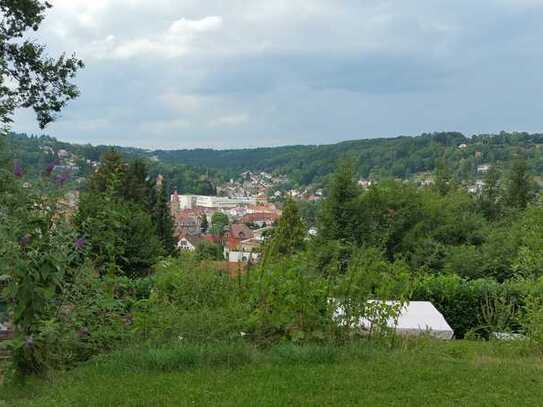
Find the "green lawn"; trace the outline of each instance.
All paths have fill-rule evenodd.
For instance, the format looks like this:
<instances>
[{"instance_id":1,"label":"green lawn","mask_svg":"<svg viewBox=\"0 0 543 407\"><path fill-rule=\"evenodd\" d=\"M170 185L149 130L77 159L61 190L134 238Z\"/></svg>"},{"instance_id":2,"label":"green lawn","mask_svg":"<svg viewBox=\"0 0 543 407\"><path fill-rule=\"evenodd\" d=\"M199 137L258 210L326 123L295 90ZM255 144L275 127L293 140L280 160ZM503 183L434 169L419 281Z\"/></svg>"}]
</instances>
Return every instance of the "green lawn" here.
<instances>
[{"instance_id":1,"label":"green lawn","mask_svg":"<svg viewBox=\"0 0 543 407\"><path fill-rule=\"evenodd\" d=\"M70 372L55 375L47 380L34 380L24 386L10 385L0 389L0 406L101 406L297 406L539 406L543 405L543 360L519 345L466 342L439 343L424 341L391 349L375 343L362 343L356 346L341 347L321 346L297 347L284 345L263 352L242 344L223 346L172 345L158 350L132 350L106 356Z\"/></svg>"}]
</instances>

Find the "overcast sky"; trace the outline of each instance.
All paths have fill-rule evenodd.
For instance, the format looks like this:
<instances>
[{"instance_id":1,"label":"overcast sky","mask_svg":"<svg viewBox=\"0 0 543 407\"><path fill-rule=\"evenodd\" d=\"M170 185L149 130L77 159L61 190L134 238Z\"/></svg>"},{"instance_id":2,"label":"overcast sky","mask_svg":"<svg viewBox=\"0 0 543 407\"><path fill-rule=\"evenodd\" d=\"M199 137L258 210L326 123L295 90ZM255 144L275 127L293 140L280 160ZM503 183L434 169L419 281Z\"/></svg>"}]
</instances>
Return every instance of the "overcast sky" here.
<instances>
[{"instance_id":1,"label":"overcast sky","mask_svg":"<svg viewBox=\"0 0 543 407\"><path fill-rule=\"evenodd\" d=\"M293 144L324 144L350 139L415 135L427 131L458 130L468 134L506 130L540 131L543 127L543 0L145 0L50 0L54 5L36 38L47 43L51 54L76 51L87 65L77 78L82 96L69 104L59 121L47 128L45 132L64 141L130 145L148 148L247 147ZM16 130L39 133L28 112L17 114Z\"/></svg>"}]
</instances>

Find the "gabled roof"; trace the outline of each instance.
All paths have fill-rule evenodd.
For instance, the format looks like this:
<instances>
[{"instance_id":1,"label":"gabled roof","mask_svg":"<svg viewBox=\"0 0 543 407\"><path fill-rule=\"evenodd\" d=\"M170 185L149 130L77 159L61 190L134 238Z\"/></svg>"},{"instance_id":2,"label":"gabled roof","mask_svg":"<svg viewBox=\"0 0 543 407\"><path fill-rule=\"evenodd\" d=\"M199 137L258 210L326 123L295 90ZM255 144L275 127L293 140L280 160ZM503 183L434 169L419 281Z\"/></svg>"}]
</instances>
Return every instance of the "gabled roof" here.
<instances>
[{"instance_id":1,"label":"gabled roof","mask_svg":"<svg viewBox=\"0 0 543 407\"><path fill-rule=\"evenodd\" d=\"M240 223L238 224L234 224L230 225L228 230L230 237L237 239L248 239L253 237L253 232L244 224Z\"/></svg>"},{"instance_id":2,"label":"gabled roof","mask_svg":"<svg viewBox=\"0 0 543 407\"><path fill-rule=\"evenodd\" d=\"M275 213L264 213L258 212L260 213L253 213L244 215L241 219L242 222L259 222L257 221L266 222L272 222L278 219L279 217L280 216Z\"/></svg>"}]
</instances>

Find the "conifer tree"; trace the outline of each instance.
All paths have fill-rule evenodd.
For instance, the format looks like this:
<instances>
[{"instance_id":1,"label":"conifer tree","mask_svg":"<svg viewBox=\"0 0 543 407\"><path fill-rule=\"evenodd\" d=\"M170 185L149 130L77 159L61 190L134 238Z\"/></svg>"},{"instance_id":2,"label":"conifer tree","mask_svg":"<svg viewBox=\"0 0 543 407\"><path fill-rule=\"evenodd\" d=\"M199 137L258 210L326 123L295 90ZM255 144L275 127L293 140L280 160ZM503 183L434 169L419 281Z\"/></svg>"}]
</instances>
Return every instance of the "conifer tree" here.
<instances>
[{"instance_id":1,"label":"conifer tree","mask_svg":"<svg viewBox=\"0 0 543 407\"><path fill-rule=\"evenodd\" d=\"M360 188L357 186L353 171L353 165L351 159L344 159L339 164L335 172L332 176L328 197L323 204L322 209L319 215L319 236L324 239L329 240L348 240L352 239L354 230L354 224L356 217L355 199L360 195Z\"/></svg>"},{"instance_id":2,"label":"conifer tree","mask_svg":"<svg viewBox=\"0 0 543 407\"><path fill-rule=\"evenodd\" d=\"M131 201L139 205L143 208L148 209L152 207L153 194L152 190L153 188L148 175L147 167L144 161L138 159L130 163L127 167L122 181L121 190L123 198Z\"/></svg>"},{"instance_id":3,"label":"conifer tree","mask_svg":"<svg viewBox=\"0 0 543 407\"><path fill-rule=\"evenodd\" d=\"M174 234L174 223L170 212L168 195L166 187L163 183L156 186L156 201L153 210L153 221L155 225L157 236L160 241L161 242L166 254L171 254L175 251L176 245Z\"/></svg>"},{"instance_id":4,"label":"conifer tree","mask_svg":"<svg viewBox=\"0 0 543 407\"><path fill-rule=\"evenodd\" d=\"M103 154L100 160L100 166L90 179L89 186L89 191L93 193L108 193L117 197L121 194L121 189L126 171L126 166L120 154L113 149Z\"/></svg>"},{"instance_id":5,"label":"conifer tree","mask_svg":"<svg viewBox=\"0 0 543 407\"><path fill-rule=\"evenodd\" d=\"M306 227L302 222L298 206L292 199L289 199L284 206L282 215L275 230L266 250L266 258L268 258L291 255L303 249L306 231Z\"/></svg>"}]
</instances>

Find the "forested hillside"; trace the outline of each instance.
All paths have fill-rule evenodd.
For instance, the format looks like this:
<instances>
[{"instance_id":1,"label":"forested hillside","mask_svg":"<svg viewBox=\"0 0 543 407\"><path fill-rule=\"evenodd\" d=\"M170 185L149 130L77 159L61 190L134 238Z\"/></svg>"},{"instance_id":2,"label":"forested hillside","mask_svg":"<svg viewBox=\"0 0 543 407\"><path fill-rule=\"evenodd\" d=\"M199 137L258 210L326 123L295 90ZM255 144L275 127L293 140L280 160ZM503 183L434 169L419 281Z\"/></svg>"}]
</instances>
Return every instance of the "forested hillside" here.
<instances>
[{"instance_id":1,"label":"forested hillside","mask_svg":"<svg viewBox=\"0 0 543 407\"><path fill-rule=\"evenodd\" d=\"M495 135L479 135L467 137L460 133L442 133L424 134L420 136L357 140L325 145L292 146L231 150L198 149L192 150L159 150L153 151L134 148L114 147L125 159L146 158L152 162L151 173L164 172L185 191L206 190L212 187L204 183L211 180L218 182L237 176L242 171L255 170L275 172L287 175L294 184L305 185L322 181L332 172L338 159L348 155L353 159L357 175L364 178L376 178L393 177L406 179L421 173L435 171L439 163L447 162L451 174L461 181L472 180L478 176L477 167L484 164L496 164L507 169L514 157L520 155L526 157L531 175L543 175L543 134L503 133ZM111 146L76 145L62 142L50 137L31 137L13 134L8 140L15 155L28 165L42 164L49 159L38 147L45 145L53 145L57 148L67 149L83 158L97 161L104 152L110 150ZM193 185L196 181L203 185Z\"/></svg>"},{"instance_id":2,"label":"forested hillside","mask_svg":"<svg viewBox=\"0 0 543 407\"><path fill-rule=\"evenodd\" d=\"M461 180L472 179L477 175L477 166L486 163L499 163L504 166L508 166L515 155L522 154L528 158L531 171L535 175L543 174L543 156L540 148L543 142L543 134L511 133L501 133L497 135L480 135L469 138L460 133L435 133L412 137L405 137L357 140L328 145L310 146L295 146L237 150L189 150L157 151L156 155L164 162L181 162L193 166L199 166L229 170L261 170L281 172L289 176L295 183L308 184L319 180L332 172L338 159L344 156L351 156L355 162L356 171L360 177L388 177L409 178L420 172L434 171L438 163L446 159L452 172Z\"/></svg>"}]
</instances>

